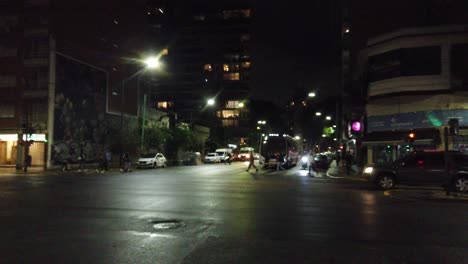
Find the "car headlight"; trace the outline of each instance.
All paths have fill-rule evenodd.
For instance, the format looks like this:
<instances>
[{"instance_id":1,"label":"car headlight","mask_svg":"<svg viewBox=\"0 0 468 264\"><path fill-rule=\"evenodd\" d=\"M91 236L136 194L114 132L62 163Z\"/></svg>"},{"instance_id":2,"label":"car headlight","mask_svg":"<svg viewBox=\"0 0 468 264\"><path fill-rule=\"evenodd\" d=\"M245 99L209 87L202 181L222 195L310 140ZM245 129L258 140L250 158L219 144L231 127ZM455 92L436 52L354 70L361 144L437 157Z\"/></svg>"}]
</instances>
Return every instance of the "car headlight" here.
<instances>
[{"instance_id":1,"label":"car headlight","mask_svg":"<svg viewBox=\"0 0 468 264\"><path fill-rule=\"evenodd\" d=\"M367 167L364 169L364 173L369 174L371 174L373 171L373 167Z\"/></svg>"},{"instance_id":2,"label":"car headlight","mask_svg":"<svg viewBox=\"0 0 468 264\"><path fill-rule=\"evenodd\" d=\"M301 158L301 160L303 163L307 163L309 161L308 157L305 157L305 156Z\"/></svg>"},{"instance_id":3,"label":"car headlight","mask_svg":"<svg viewBox=\"0 0 468 264\"><path fill-rule=\"evenodd\" d=\"M250 155L248 154L247 153L246 158L250 158Z\"/></svg>"}]
</instances>

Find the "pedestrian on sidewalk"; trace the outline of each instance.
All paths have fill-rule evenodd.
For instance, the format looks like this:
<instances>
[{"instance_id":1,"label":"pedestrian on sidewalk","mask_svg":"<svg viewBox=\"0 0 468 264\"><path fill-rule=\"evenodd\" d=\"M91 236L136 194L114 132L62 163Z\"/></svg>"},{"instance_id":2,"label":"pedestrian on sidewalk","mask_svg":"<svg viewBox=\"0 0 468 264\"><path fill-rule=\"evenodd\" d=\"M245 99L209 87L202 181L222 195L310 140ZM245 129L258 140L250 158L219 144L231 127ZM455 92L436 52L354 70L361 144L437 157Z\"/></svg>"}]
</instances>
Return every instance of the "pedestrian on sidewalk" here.
<instances>
[{"instance_id":1,"label":"pedestrian on sidewalk","mask_svg":"<svg viewBox=\"0 0 468 264\"><path fill-rule=\"evenodd\" d=\"M79 166L78 171L79 172L85 171L84 170L85 158L83 153L80 153L78 157Z\"/></svg>"},{"instance_id":2,"label":"pedestrian on sidewalk","mask_svg":"<svg viewBox=\"0 0 468 264\"><path fill-rule=\"evenodd\" d=\"M353 160L354 160L352 155L350 151L349 150L346 154L345 158L346 166L346 171L347 175L350 175L352 170Z\"/></svg>"},{"instance_id":3,"label":"pedestrian on sidewalk","mask_svg":"<svg viewBox=\"0 0 468 264\"><path fill-rule=\"evenodd\" d=\"M341 157L340 152L337 152L335 155L336 162L336 166L339 167L340 165Z\"/></svg>"},{"instance_id":4,"label":"pedestrian on sidewalk","mask_svg":"<svg viewBox=\"0 0 468 264\"><path fill-rule=\"evenodd\" d=\"M105 159L104 168L107 172L109 169L109 164L111 161L111 159L112 155L110 151L106 150L105 153Z\"/></svg>"},{"instance_id":5,"label":"pedestrian on sidewalk","mask_svg":"<svg viewBox=\"0 0 468 264\"><path fill-rule=\"evenodd\" d=\"M250 151L249 154L249 163L248 167L246 171L249 172L250 168L252 167L256 169L256 173L258 172L258 168L255 166L254 161L254 155L252 151Z\"/></svg>"},{"instance_id":6,"label":"pedestrian on sidewalk","mask_svg":"<svg viewBox=\"0 0 468 264\"><path fill-rule=\"evenodd\" d=\"M96 172L100 173L104 173L105 169L105 155L104 151L101 151L98 156L98 169L97 167Z\"/></svg>"},{"instance_id":7,"label":"pedestrian on sidewalk","mask_svg":"<svg viewBox=\"0 0 468 264\"><path fill-rule=\"evenodd\" d=\"M131 172L131 163L130 158L128 152L127 152L125 153L124 153L121 159L122 161L123 167L121 168L121 172Z\"/></svg>"}]
</instances>

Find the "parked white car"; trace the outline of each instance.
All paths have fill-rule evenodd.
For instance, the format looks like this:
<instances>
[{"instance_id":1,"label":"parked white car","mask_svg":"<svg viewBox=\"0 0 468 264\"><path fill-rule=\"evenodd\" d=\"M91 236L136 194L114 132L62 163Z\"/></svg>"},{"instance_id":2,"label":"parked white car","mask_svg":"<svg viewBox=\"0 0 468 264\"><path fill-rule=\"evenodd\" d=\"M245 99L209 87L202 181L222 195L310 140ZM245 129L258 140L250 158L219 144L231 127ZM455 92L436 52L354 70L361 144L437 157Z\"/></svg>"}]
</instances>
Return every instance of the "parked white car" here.
<instances>
[{"instance_id":1,"label":"parked white car","mask_svg":"<svg viewBox=\"0 0 468 264\"><path fill-rule=\"evenodd\" d=\"M204 163L219 163L221 161L221 157L218 153L214 152L215 153L208 153L205 157L204 161L206 162Z\"/></svg>"},{"instance_id":2,"label":"parked white car","mask_svg":"<svg viewBox=\"0 0 468 264\"><path fill-rule=\"evenodd\" d=\"M166 167L167 163L167 159L165 157L162 153L150 153L146 154L142 154L138 160L137 167L140 168L151 168L162 167Z\"/></svg>"}]
</instances>

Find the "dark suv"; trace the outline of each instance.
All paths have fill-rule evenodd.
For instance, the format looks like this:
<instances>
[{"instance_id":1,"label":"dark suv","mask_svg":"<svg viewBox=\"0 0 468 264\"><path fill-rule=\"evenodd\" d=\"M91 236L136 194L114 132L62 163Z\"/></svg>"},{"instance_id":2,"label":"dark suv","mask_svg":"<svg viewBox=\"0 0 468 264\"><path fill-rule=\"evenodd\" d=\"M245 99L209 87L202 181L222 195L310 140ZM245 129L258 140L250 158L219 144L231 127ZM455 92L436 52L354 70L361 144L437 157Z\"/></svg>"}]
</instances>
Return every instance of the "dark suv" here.
<instances>
[{"instance_id":1,"label":"dark suv","mask_svg":"<svg viewBox=\"0 0 468 264\"><path fill-rule=\"evenodd\" d=\"M375 184L382 189L386 190L391 189L398 183L419 184L435 184L446 185L447 179L445 172L444 152L414 152L388 165L374 165L365 167L363 173L369 181ZM452 186L456 191L465 192L468 190L468 155L458 152L449 152L449 172L452 180L451 182Z\"/></svg>"}]
</instances>

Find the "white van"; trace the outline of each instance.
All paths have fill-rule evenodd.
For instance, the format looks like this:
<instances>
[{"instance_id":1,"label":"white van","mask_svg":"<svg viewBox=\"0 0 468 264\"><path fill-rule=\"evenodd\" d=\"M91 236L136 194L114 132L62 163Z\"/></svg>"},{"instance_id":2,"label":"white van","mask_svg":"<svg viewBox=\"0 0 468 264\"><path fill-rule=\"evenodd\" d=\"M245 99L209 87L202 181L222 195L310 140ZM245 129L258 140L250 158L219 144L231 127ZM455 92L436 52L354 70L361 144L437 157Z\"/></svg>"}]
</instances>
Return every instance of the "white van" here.
<instances>
[{"instance_id":1,"label":"white van","mask_svg":"<svg viewBox=\"0 0 468 264\"><path fill-rule=\"evenodd\" d=\"M216 149L216 151L215 152L220 156L221 162L225 162L229 158L228 154L231 154L232 157L233 153L232 149L228 148L219 148L221 149Z\"/></svg>"},{"instance_id":2,"label":"white van","mask_svg":"<svg viewBox=\"0 0 468 264\"><path fill-rule=\"evenodd\" d=\"M242 161L249 160L250 156L249 155L250 151L254 152L254 148L252 147L243 147L242 149L241 147L238 157L238 159Z\"/></svg>"}]
</instances>

